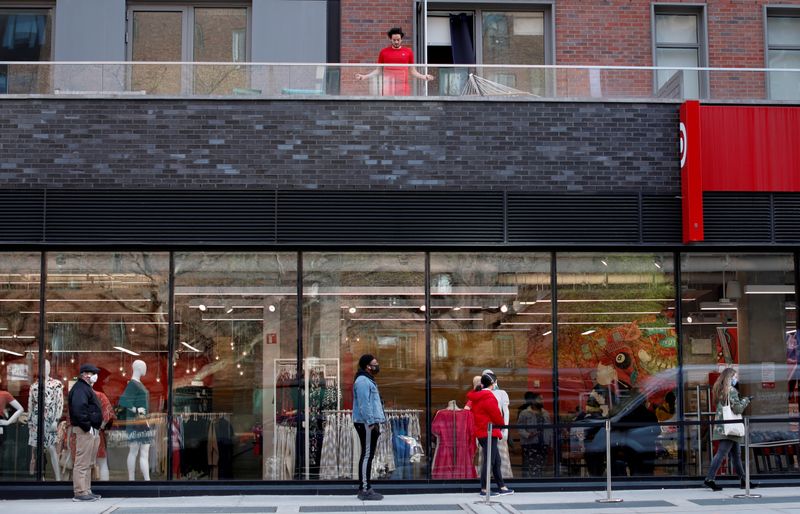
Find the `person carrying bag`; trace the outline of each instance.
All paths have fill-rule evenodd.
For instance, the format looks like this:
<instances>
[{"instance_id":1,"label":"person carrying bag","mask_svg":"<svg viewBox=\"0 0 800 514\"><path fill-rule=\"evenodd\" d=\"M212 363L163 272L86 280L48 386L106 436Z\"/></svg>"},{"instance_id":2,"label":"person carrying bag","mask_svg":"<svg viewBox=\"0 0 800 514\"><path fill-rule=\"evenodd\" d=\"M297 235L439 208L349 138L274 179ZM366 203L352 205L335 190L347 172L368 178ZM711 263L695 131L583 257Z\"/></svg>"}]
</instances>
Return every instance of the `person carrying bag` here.
<instances>
[{"instance_id":1,"label":"person carrying bag","mask_svg":"<svg viewBox=\"0 0 800 514\"><path fill-rule=\"evenodd\" d=\"M740 397L735 386L738 381L737 371L732 368L725 368L714 384L712 390L713 395L716 400L716 421L735 421L739 419L739 423L720 423L713 426L712 441L718 441L718 449L714 456L703 484L714 491L719 491L723 488L715 483L715 477L724 459L727 455L740 479L741 488L745 488L745 473L741 459L741 446L744 435L744 425L741 421L743 411L750 405L750 397ZM751 481L750 488L757 487L757 483Z\"/></svg>"}]
</instances>

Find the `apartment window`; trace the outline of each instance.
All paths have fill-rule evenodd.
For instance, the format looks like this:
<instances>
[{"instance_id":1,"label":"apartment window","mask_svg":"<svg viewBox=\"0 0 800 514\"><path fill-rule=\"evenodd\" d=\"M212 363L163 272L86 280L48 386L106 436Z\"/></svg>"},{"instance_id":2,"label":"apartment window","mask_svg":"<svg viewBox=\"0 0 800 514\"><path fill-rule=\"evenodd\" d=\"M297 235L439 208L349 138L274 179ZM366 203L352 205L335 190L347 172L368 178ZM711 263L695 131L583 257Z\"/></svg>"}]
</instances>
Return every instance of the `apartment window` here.
<instances>
[{"instance_id":1,"label":"apartment window","mask_svg":"<svg viewBox=\"0 0 800 514\"><path fill-rule=\"evenodd\" d=\"M0 9L0 62L19 61L50 61L52 56L52 9ZM40 73L40 67L29 65L0 65L0 93L32 93L39 92L38 86L40 81L46 80L47 73Z\"/></svg>"},{"instance_id":2,"label":"apartment window","mask_svg":"<svg viewBox=\"0 0 800 514\"><path fill-rule=\"evenodd\" d=\"M246 5L231 7L155 6L130 6L128 13L128 53L130 61L159 62L233 63L248 61L249 9ZM209 64L194 66L192 73L187 73L176 65L147 65L135 66L132 73L133 89L155 93L174 93L188 89L197 94L228 94L233 89L246 86L244 71L230 66Z\"/></svg>"},{"instance_id":3,"label":"apartment window","mask_svg":"<svg viewBox=\"0 0 800 514\"><path fill-rule=\"evenodd\" d=\"M430 7L427 23L428 33L427 37L428 63L432 65L479 65L483 64L500 65L542 65L551 63L552 36L549 30L550 12L549 7L530 5L512 10L489 4L465 10L438 10L434 4ZM540 69L485 68L477 70L476 75L502 86L537 94L544 94L544 71ZM442 95L459 95L464 86L469 74L466 68L442 68L439 72L439 90Z\"/></svg>"},{"instance_id":4,"label":"apartment window","mask_svg":"<svg viewBox=\"0 0 800 514\"><path fill-rule=\"evenodd\" d=\"M783 68L794 69L800 68L800 11L768 11L767 22L767 67L777 69ZM771 71L768 76L770 99L785 100L795 100L800 99L800 73L787 71Z\"/></svg>"},{"instance_id":5,"label":"apartment window","mask_svg":"<svg viewBox=\"0 0 800 514\"><path fill-rule=\"evenodd\" d=\"M654 14L654 61L656 66L670 68L656 72L656 93L660 96L679 96L683 98L701 98L705 89L703 77L695 70L683 70L679 68L693 68L706 66L703 24L703 15L701 10L689 11L665 7L656 7Z\"/></svg>"}]
</instances>

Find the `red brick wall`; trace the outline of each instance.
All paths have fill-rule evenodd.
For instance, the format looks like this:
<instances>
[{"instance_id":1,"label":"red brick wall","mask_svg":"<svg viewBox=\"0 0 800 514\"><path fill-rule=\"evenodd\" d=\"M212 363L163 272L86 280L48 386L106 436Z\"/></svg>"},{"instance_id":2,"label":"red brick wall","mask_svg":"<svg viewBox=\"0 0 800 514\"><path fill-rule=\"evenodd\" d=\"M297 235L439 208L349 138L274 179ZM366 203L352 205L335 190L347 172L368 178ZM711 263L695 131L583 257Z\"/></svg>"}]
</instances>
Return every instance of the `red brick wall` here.
<instances>
[{"instance_id":1,"label":"red brick wall","mask_svg":"<svg viewBox=\"0 0 800 514\"><path fill-rule=\"evenodd\" d=\"M415 58L417 49L413 47L414 36L413 23L413 0L408 0L341 0L341 59L343 63L376 63L380 49L390 44L386 32L393 27L401 27L405 33L404 46L412 47L415 51Z\"/></svg>"}]
</instances>

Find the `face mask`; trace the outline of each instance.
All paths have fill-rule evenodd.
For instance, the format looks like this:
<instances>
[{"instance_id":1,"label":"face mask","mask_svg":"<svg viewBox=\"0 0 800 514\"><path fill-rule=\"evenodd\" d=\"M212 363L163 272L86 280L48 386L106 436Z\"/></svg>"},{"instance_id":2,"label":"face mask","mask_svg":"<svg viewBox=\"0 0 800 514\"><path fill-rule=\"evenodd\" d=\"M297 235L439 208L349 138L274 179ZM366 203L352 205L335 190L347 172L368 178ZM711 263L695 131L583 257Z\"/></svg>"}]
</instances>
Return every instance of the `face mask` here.
<instances>
[{"instance_id":1,"label":"face mask","mask_svg":"<svg viewBox=\"0 0 800 514\"><path fill-rule=\"evenodd\" d=\"M378 365L370 365L371 371L372 369L372 374L378 374L380 371L380 366Z\"/></svg>"},{"instance_id":2,"label":"face mask","mask_svg":"<svg viewBox=\"0 0 800 514\"><path fill-rule=\"evenodd\" d=\"M98 375L96 374L94 374L90 376L89 381L91 385L95 384L98 379Z\"/></svg>"},{"instance_id":3,"label":"face mask","mask_svg":"<svg viewBox=\"0 0 800 514\"><path fill-rule=\"evenodd\" d=\"M732 386L736 386L738 382L738 377L733 377L731 380L731 384Z\"/></svg>"},{"instance_id":4,"label":"face mask","mask_svg":"<svg viewBox=\"0 0 800 514\"><path fill-rule=\"evenodd\" d=\"M542 408L543 406L543 402L539 401L536 401L532 403L533 406L537 408Z\"/></svg>"}]
</instances>

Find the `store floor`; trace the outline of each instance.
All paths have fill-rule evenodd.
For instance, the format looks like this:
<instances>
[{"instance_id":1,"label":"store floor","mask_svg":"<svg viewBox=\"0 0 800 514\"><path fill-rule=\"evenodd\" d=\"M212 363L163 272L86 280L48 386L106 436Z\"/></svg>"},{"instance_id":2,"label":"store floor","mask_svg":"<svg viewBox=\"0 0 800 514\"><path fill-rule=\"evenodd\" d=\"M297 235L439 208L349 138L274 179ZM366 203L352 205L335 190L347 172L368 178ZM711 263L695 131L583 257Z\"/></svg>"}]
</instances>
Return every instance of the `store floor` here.
<instances>
[{"instance_id":1,"label":"store floor","mask_svg":"<svg viewBox=\"0 0 800 514\"><path fill-rule=\"evenodd\" d=\"M763 495L757 499L737 499L732 496L744 492L736 488L727 488L717 493L701 488L683 489L632 490L614 492L613 497L623 499L622 503L599 503L595 500L607 498L605 491L589 492L565 492L519 493L492 499L494 503L486 504L480 501L477 494L435 494L387 495L383 501L366 503L349 496L205 496L154 498L104 498L94 503L73 503L70 498L39 500L0 500L0 512L34 514L112 514L220 513L241 514L264 513L295 513L400 512L448 514L456 513L479 514L499 513L511 514L532 512L562 514L574 512L643 513L744 513L753 514L767 512L800 514L800 491L795 487L763 487L752 492Z\"/></svg>"}]
</instances>

